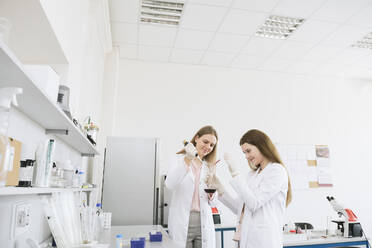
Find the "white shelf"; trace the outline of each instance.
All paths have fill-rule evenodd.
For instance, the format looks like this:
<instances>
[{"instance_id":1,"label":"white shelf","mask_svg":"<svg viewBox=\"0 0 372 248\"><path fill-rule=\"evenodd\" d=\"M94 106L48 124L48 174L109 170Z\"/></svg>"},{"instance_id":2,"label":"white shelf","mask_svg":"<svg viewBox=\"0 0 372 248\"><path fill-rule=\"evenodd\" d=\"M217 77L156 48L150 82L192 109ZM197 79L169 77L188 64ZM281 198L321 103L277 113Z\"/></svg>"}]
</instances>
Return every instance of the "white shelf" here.
<instances>
[{"instance_id":1,"label":"white shelf","mask_svg":"<svg viewBox=\"0 0 372 248\"><path fill-rule=\"evenodd\" d=\"M19 195L40 194L49 194L57 192L70 192L68 191L77 192L81 191L84 192L89 192L95 190L95 188L48 188L28 187L18 187L9 186L5 187L1 187L0 190L0 196L13 195Z\"/></svg>"},{"instance_id":2,"label":"white shelf","mask_svg":"<svg viewBox=\"0 0 372 248\"><path fill-rule=\"evenodd\" d=\"M30 63L31 64L68 64L68 60L53 28L44 9L44 1L36 0L0 0L0 16L8 19L11 23L11 28L9 38L9 45L12 50L21 61Z\"/></svg>"},{"instance_id":3,"label":"white shelf","mask_svg":"<svg viewBox=\"0 0 372 248\"><path fill-rule=\"evenodd\" d=\"M84 134L82 133L56 104L48 99L33 82L24 69L22 64L5 44L0 41L0 87L19 87L23 88L23 94L17 98L19 106L18 109L40 125L45 129L68 130L68 135L60 135L59 137L72 147L84 155L94 156L99 154L95 147L91 144Z\"/></svg>"}]
</instances>

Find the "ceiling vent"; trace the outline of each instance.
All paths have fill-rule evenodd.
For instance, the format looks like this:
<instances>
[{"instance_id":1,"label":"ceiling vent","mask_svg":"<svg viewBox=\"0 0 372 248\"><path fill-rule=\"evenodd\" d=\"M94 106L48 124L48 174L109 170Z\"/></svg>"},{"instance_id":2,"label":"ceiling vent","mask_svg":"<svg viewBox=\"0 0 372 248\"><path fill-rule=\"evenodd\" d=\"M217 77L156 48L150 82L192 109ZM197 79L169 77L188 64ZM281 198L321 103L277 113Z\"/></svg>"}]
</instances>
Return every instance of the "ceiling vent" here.
<instances>
[{"instance_id":1,"label":"ceiling vent","mask_svg":"<svg viewBox=\"0 0 372 248\"><path fill-rule=\"evenodd\" d=\"M255 35L258 36L275 39L287 39L305 20L306 19L299 18L285 17L273 15L270 15L265 21L263 25L256 31Z\"/></svg>"},{"instance_id":2,"label":"ceiling vent","mask_svg":"<svg viewBox=\"0 0 372 248\"><path fill-rule=\"evenodd\" d=\"M142 0L141 2L140 21L143 23L147 23L164 24L169 25L178 26L180 21L183 10L184 4L185 3L173 1L168 1L146 0Z\"/></svg>"},{"instance_id":3,"label":"ceiling vent","mask_svg":"<svg viewBox=\"0 0 372 248\"><path fill-rule=\"evenodd\" d=\"M360 40L351 45L353 47L361 48L372 49L372 32L366 35Z\"/></svg>"}]
</instances>

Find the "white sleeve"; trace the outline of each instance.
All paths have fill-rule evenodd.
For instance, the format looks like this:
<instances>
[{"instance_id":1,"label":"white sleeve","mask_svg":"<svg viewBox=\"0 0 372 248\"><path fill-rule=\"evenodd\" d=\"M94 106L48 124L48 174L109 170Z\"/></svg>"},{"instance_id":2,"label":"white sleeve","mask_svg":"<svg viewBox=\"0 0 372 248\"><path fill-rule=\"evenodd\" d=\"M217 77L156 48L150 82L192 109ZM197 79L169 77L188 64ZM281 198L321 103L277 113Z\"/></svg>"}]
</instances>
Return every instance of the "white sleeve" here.
<instances>
[{"instance_id":1,"label":"white sleeve","mask_svg":"<svg viewBox=\"0 0 372 248\"><path fill-rule=\"evenodd\" d=\"M238 215L239 214L241 209L238 208L242 206L242 201L237 197L233 198L229 193L225 191L222 196L219 196L219 201L223 203L226 206L236 215Z\"/></svg>"},{"instance_id":2,"label":"white sleeve","mask_svg":"<svg viewBox=\"0 0 372 248\"><path fill-rule=\"evenodd\" d=\"M184 161L184 156L174 156L171 160L169 166L169 168L165 182L165 185L168 189L173 190L179 185L187 174L188 172L187 168Z\"/></svg>"},{"instance_id":3,"label":"white sleeve","mask_svg":"<svg viewBox=\"0 0 372 248\"><path fill-rule=\"evenodd\" d=\"M288 184L288 177L285 169L280 165L274 164L274 166L262 180L260 184L256 189L252 190L247 184L240 176L233 178L230 182L233 188L237 193L239 197L243 200L249 210L253 212L260 208L270 201L270 200L281 192L283 188L283 184Z\"/></svg>"}]
</instances>

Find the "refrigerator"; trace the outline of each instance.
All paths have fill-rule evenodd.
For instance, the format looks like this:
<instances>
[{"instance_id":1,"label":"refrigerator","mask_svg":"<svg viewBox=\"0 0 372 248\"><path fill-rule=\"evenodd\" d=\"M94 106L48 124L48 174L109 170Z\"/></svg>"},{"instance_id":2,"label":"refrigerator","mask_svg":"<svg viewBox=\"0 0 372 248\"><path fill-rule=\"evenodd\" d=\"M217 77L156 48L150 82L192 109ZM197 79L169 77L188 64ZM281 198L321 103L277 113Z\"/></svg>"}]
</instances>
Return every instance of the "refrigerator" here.
<instances>
[{"instance_id":1,"label":"refrigerator","mask_svg":"<svg viewBox=\"0 0 372 248\"><path fill-rule=\"evenodd\" d=\"M105 155L102 195L102 205L104 212L112 212L112 225L153 225L159 223L159 193L158 165L159 141L157 138L110 137L108 137L106 146Z\"/></svg>"}]
</instances>

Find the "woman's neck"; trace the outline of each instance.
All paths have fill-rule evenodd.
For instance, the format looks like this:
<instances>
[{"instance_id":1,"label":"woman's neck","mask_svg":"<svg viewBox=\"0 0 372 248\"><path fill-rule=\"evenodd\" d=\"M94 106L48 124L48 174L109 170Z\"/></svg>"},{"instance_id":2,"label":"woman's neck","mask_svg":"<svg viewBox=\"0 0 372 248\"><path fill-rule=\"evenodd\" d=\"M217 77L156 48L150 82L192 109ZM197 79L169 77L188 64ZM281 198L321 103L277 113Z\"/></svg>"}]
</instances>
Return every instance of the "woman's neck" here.
<instances>
[{"instance_id":1,"label":"woman's neck","mask_svg":"<svg viewBox=\"0 0 372 248\"><path fill-rule=\"evenodd\" d=\"M269 163L269 161L267 160L263 160L260 164L259 169L259 174Z\"/></svg>"}]
</instances>

